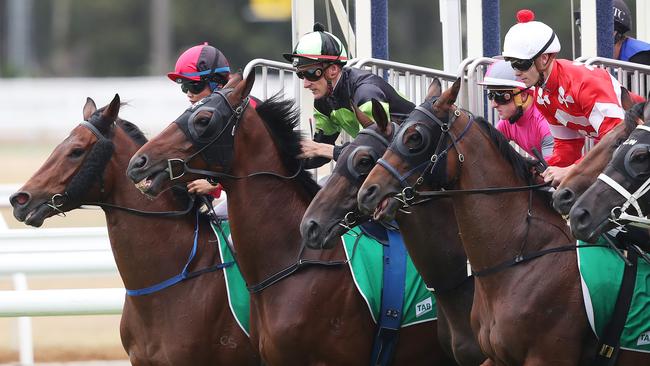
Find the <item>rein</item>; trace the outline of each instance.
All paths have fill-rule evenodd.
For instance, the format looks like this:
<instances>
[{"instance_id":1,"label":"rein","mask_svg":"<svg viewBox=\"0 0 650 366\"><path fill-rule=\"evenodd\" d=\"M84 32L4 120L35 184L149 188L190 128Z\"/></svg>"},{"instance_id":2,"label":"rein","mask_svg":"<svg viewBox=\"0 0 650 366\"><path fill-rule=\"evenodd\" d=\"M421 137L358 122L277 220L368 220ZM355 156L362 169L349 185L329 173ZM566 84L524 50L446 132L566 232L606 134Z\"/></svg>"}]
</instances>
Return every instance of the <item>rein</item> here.
<instances>
[{"instance_id":1,"label":"rein","mask_svg":"<svg viewBox=\"0 0 650 366\"><path fill-rule=\"evenodd\" d=\"M349 259L333 261L327 261L307 259L301 258L306 246L302 245L296 261L290 265L271 275L257 284L253 285L247 286L248 291L252 294L259 293L265 289L286 278L303 268L317 266L331 268L341 266L347 264L354 256L356 252L357 246L362 235L358 235L354 244L352 254Z\"/></svg>"}]
</instances>

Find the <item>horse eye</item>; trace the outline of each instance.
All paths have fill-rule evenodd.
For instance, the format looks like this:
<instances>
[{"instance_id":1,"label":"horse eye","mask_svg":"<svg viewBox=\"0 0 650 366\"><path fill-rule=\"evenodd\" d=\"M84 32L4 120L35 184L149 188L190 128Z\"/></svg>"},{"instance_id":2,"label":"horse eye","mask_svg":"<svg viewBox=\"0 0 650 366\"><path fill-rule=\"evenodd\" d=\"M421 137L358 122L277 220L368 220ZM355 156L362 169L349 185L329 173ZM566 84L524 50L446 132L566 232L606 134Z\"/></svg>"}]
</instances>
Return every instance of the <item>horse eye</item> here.
<instances>
[{"instance_id":1,"label":"horse eye","mask_svg":"<svg viewBox=\"0 0 650 366\"><path fill-rule=\"evenodd\" d=\"M640 150L640 151L633 153L631 157L633 162L640 163L644 162L648 157L648 151L646 150Z\"/></svg>"},{"instance_id":2,"label":"horse eye","mask_svg":"<svg viewBox=\"0 0 650 366\"><path fill-rule=\"evenodd\" d=\"M368 157L362 157L357 164L357 167L361 169L368 170L374 165L374 162L372 158Z\"/></svg>"},{"instance_id":3,"label":"horse eye","mask_svg":"<svg viewBox=\"0 0 650 366\"><path fill-rule=\"evenodd\" d=\"M73 148L68 155L69 157L73 158L77 158L82 156L85 152L86 151L82 148Z\"/></svg>"},{"instance_id":4,"label":"horse eye","mask_svg":"<svg viewBox=\"0 0 650 366\"><path fill-rule=\"evenodd\" d=\"M208 125L211 119L205 116L201 116L195 120L195 123L199 126L204 127Z\"/></svg>"},{"instance_id":5,"label":"horse eye","mask_svg":"<svg viewBox=\"0 0 650 366\"><path fill-rule=\"evenodd\" d=\"M406 137L406 140L405 145L411 150L417 149L421 147L423 139L421 134L416 131Z\"/></svg>"}]
</instances>

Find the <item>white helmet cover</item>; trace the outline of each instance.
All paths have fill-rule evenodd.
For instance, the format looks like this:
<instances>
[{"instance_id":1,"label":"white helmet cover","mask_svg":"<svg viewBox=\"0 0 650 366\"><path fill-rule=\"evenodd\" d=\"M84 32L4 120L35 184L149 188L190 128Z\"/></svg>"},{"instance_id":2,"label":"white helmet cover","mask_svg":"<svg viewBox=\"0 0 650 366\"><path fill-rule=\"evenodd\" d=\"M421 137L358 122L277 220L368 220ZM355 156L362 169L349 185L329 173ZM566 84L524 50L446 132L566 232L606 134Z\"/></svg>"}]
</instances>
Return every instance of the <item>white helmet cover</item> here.
<instances>
[{"instance_id":1,"label":"white helmet cover","mask_svg":"<svg viewBox=\"0 0 650 366\"><path fill-rule=\"evenodd\" d=\"M535 58L544 53L556 53L560 51L561 47L559 39L553 30L547 25L538 21L533 21L534 13L531 20L525 19L528 17L521 17L520 14L526 10L523 10L518 13L518 18L520 22L511 27L505 36L504 45L502 56L506 58L512 58L526 60Z\"/></svg>"},{"instance_id":2,"label":"white helmet cover","mask_svg":"<svg viewBox=\"0 0 650 366\"><path fill-rule=\"evenodd\" d=\"M483 81L477 84L482 85L495 89L512 89L516 88L523 89L527 88L525 84L519 80L515 73L515 70L511 67L510 63L503 60L498 60L489 67L486 73Z\"/></svg>"}]
</instances>

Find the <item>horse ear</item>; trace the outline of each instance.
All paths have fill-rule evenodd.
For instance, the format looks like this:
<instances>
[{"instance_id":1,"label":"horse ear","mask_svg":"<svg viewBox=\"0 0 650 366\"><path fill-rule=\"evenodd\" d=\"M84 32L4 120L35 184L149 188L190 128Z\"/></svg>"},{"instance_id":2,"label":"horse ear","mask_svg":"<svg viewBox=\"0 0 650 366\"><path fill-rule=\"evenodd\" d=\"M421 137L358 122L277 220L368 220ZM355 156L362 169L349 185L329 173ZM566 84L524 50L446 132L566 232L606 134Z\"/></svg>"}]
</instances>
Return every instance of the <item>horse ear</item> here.
<instances>
[{"instance_id":1,"label":"horse ear","mask_svg":"<svg viewBox=\"0 0 650 366\"><path fill-rule=\"evenodd\" d=\"M118 94L115 94L115 95L113 99L110 103L104 110L102 114L102 117L107 120L112 122L116 120L120 109L121 104L120 103L120 98Z\"/></svg>"},{"instance_id":2,"label":"horse ear","mask_svg":"<svg viewBox=\"0 0 650 366\"><path fill-rule=\"evenodd\" d=\"M646 102L644 106L643 112L643 116L644 124L650 121L650 103Z\"/></svg>"},{"instance_id":3,"label":"horse ear","mask_svg":"<svg viewBox=\"0 0 650 366\"><path fill-rule=\"evenodd\" d=\"M444 111L447 111L455 102L460 90L461 79L457 78L450 88L449 88L443 92L433 105L432 108L433 109L439 108Z\"/></svg>"},{"instance_id":4,"label":"horse ear","mask_svg":"<svg viewBox=\"0 0 650 366\"><path fill-rule=\"evenodd\" d=\"M459 77L445 93L448 93L446 98L449 105L451 105L455 103L457 98L460 91L461 83L461 78Z\"/></svg>"},{"instance_id":5,"label":"horse ear","mask_svg":"<svg viewBox=\"0 0 650 366\"><path fill-rule=\"evenodd\" d=\"M227 83L224 85L223 89L233 88L234 87L243 79L243 75L242 72L238 71L237 73L231 74L229 79Z\"/></svg>"},{"instance_id":6,"label":"horse ear","mask_svg":"<svg viewBox=\"0 0 650 366\"><path fill-rule=\"evenodd\" d=\"M426 100L430 99L434 97L439 97L442 93L442 86L439 78L433 78L428 88L428 91L426 96L425 97Z\"/></svg>"},{"instance_id":7,"label":"horse ear","mask_svg":"<svg viewBox=\"0 0 650 366\"><path fill-rule=\"evenodd\" d=\"M382 104L377 99L373 98L372 101L372 112L376 122L378 126L382 133L387 134L389 125L390 125L390 120Z\"/></svg>"},{"instance_id":8,"label":"horse ear","mask_svg":"<svg viewBox=\"0 0 650 366\"><path fill-rule=\"evenodd\" d=\"M83 118L86 122L87 121L97 109L95 102L89 97L88 96L85 104L83 108Z\"/></svg>"},{"instance_id":9,"label":"horse ear","mask_svg":"<svg viewBox=\"0 0 650 366\"><path fill-rule=\"evenodd\" d=\"M357 119L363 128L365 128L373 124L374 122L372 119L360 110L356 104L351 98L350 100L350 106L354 111Z\"/></svg>"},{"instance_id":10,"label":"horse ear","mask_svg":"<svg viewBox=\"0 0 650 366\"><path fill-rule=\"evenodd\" d=\"M252 71L247 77L247 78L240 81L235 88L232 94L236 97L241 101L249 95L251 91L255 81L255 75Z\"/></svg>"}]
</instances>

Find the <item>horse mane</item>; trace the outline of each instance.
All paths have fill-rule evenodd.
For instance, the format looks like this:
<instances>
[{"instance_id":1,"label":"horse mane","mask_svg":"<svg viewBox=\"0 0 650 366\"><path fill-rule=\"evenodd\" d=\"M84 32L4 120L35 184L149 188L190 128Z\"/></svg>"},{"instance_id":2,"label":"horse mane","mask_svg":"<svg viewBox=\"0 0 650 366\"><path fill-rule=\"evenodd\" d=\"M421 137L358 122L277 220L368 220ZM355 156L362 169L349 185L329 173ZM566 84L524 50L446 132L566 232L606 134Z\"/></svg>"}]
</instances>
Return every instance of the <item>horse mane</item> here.
<instances>
[{"instance_id":1,"label":"horse mane","mask_svg":"<svg viewBox=\"0 0 650 366\"><path fill-rule=\"evenodd\" d=\"M133 123L129 121L118 118L116 122L129 137L140 146L141 146L148 142L148 140L144 134L138 126Z\"/></svg>"},{"instance_id":2,"label":"horse mane","mask_svg":"<svg viewBox=\"0 0 650 366\"><path fill-rule=\"evenodd\" d=\"M302 162L297 156L302 152L300 143L301 139L301 132L294 129L299 125L299 110L296 108L293 100L283 100L282 94L278 93L260 104L256 107L256 111L259 115L266 123L281 152L281 157L290 174L302 167ZM311 196L315 196L320 188L310 173L303 169L296 178Z\"/></svg>"},{"instance_id":3,"label":"horse mane","mask_svg":"<svg viewBox=\"0 0 650 366\"><path fill-rule=\"evenodd\" d=\"M491 139L504 159L509 162L517 176L522 179L528 184L533 184L534 182L533 168L535 161L527 159L518 153L510 144L506 137L484 118L479 116L475 117L475 121Z\"/></svg>"},{"instance_id":4,"label":"horse mane","mask_svg":"<svg viewBox=\"0 0 650 366\"><path fill-rule=\"evenodd\" d=\"M144 145L148 140L144 134L137 125L129 121L122 119L118 117L115 122L133 141L140 146ZM98 108L91 116L88 121L105 134L109 132L103 130L102 126L97 125L95 122L101 118L101 114L108 106L103 106L105 107ZM120 103L120 107L124 106L129 104L126 102Z\"/></svg>"}]
</instances>

